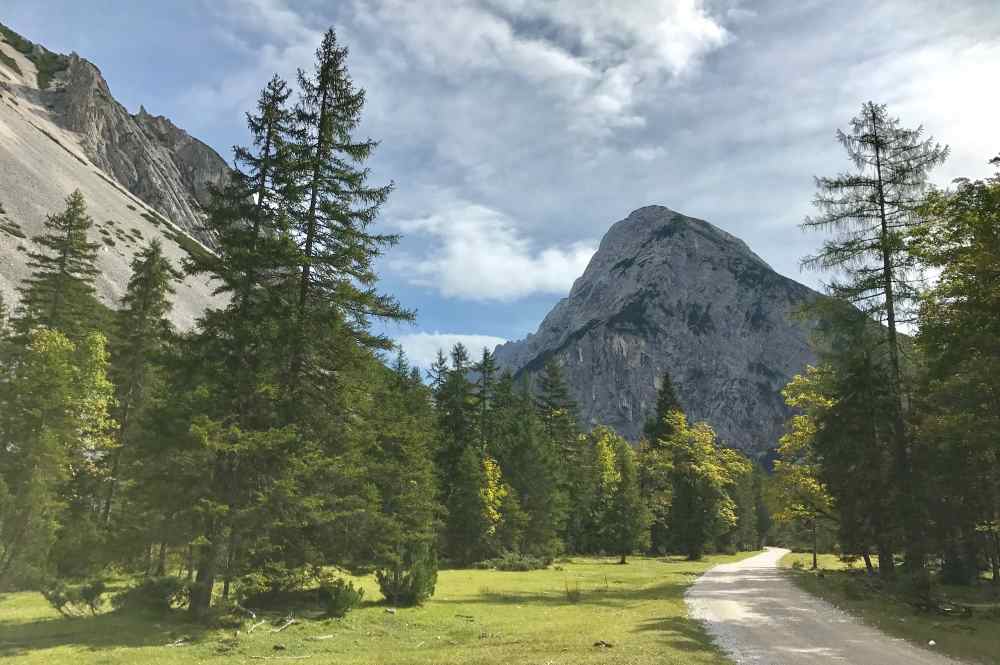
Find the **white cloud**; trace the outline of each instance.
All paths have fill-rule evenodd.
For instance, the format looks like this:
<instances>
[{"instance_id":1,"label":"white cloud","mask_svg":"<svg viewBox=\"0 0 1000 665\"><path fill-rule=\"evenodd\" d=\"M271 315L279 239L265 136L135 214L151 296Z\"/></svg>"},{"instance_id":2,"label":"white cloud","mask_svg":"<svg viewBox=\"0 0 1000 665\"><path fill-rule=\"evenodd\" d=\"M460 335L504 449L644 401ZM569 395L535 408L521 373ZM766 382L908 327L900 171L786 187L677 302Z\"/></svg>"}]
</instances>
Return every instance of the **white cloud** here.
<instances>
[{"instance_id":1,"label":"white cloud","mask_svg":"<svg viewBox=\"0 0 1000 665\"><path fill-rule=\"evenodd\" d=\"M564 247L548 247L536 250L529 241L519 233L513 221L502 213L484 206L470 203L451 204L443 211L418 219L396 222L405 233L428 235L433 241L424 256L398 255L389 261L394 270L415 284L433 287L445 296L486 301L509 301L538 293L561 294L568 292L573 282L584 270L596 247L590 242L576 242Z\"/></svg>"},{"instance_id":2,"label":"white cloud","mask_svg":"<svg viewBox=\"0 0 1000 665\"><path fill-rule=\"evenodd\" d=\"M650 86L665 78L686 76L696 69L704 56L729 42L729 34L718 20L709 14L702 0L634 0L617 3L576 0L531 3L524 0L491 0L481 4L452 0L418 3L407 0L356 0L354 9L359 23L398 43L422 69L456 85L474 85L476 77L511 77L538 89L537 93L554 100L570 114L569 130L604 137L616 129L642 127L646 121L635 110L643 84ZM550 27L543 36L530 25Z\"/></svg>"},{"instance_id":3,"label":"white cloud","mask_svg":"<svg viewBox=\"0 0 1000 665\"><path fill-rule=\"evenodd\" d=\"M438 351L442 351L447 355L456 343L462 343L468 350L473 360L478 360L484 348L492 351L497 345L505 343L506 339L494 336L471 334L443 333L436 332L432 333L421 332L399 336L396 341L403 349L412 365L425 369L429 368L436 358Z\"/></svg>"}]
</instances>

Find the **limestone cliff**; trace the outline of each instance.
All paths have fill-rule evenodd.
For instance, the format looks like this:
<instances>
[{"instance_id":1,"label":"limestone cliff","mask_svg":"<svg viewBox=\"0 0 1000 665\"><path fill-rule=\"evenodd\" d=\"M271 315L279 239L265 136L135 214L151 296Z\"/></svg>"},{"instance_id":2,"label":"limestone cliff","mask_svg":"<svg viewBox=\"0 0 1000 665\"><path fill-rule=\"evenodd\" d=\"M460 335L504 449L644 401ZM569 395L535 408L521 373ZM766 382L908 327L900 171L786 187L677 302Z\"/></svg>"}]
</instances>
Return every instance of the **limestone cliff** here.
<instances>
[{"instance_id":1,"label":"limestone cliff","mask_svg":"<svg viewBox=\"0 0 1000 665\"><path fill-rule=\"evenodd\" d=\"M550 357L560 363L585 423L605 423L635 440L654 406L660 377L667 371L690 418L708 421L728 445L758 453L776 445L788 413L779 390L813 358L808 341L810 325L793 317L796 307L819 295L807 287L778 274L739 239L707 223L658 205L638 209L610 228L582 276L576 280L569 294L547 315L534 335L496 348L498 363L520 373L535 374Z\"/></svg>"},{"instance_id":2,"label":"limestone cliff","mask_svg":"<svg viewBox=\"0 0 1000 665\"><path fill-rule=\"evenodd\" d=\"M176 266L188 253L206 250L195 238L207 185L226 176L226 164L216 153L163 118L152 117L143 111L132 117L115 101L96 67L76 56L60 56L28 41L0 26L0 294L10 305L16 298L16 288L30 272L27 261L33 237L41 233L45 216L63 210L65 197L76 188L83 192L95 224L91 239L99 244L97 292L106 305L117 306L130 274L129 263L137 250L153 238L161 238L166 253ZM178 286L172 318L180 327L189 327L210 303L218 302L203 279L188 278Z\"/></svg>"}]
</instances>

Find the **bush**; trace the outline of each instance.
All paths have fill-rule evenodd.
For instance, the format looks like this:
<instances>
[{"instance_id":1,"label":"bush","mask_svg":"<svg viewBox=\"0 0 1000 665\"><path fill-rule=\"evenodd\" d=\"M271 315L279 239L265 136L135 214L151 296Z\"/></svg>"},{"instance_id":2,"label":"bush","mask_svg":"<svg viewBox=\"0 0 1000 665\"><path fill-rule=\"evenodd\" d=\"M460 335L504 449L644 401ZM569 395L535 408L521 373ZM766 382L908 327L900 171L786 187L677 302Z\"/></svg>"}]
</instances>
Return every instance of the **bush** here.
<instances>
[{"instance_id":1,"label":"bush","mask_svg":"<svg viewBox=\"0 0 1000 665\"><path fill-rule=\"evenodd\" d=\"M311 572L304 568L289 567L282 563L266 562L258 570L240 577L236 585L236 596L242 604L261 608L276 606L289 599L290 595L302 590L313 583L315 578Z\"/></svg>"},{"instance_id":2,"label":"bush","mask_svg":"<svg viewBox=\"0 0 1000 665\"><path fill-rule=\"evenodd\" d=\"M351 582L340 579L322 582L317 592L318 601L329 617L342 617L361 604L364 594L364 588L356 587Z\"/></svg>"},{"instance_id":3,"label":"bush","mask_svg":"<svg viewBox=\"0 0 1000 665\"><path fill-rule=\"evenodd\" d=\"M189 584L180 578L172 576L146 578L124 591L116 595L112 600L112 605L116 610L127 609L139 609L165 613L173 608L182 606L186 603L189 591Z\"/></svg>"},{"instance_id":4,"label":"bush","mask_svg":"<svg viewBox=\"0 0 1000 665\"><path fill-rule=\"evenodd\" d=\"M437 558L427 546L416 549L413 554L397 564L376 570L375 575L381 592L387 601L394 605L403 606L411 606L418 605L434 594L437 578Z\"/></svg>"},{"instance_id":5,"label":"bush","mask_svg":"<svg viewBox=\"0 0 1000 665\"><path fill-rule=\"evenodd\" d=\"M551 559L546 559L513 553L506 553L499 557L483 561L473 564L473 568L480 569L495 569L499 571L527 571L543 569L547 568L552 563Z\"/></svg>"},{"instance_id":6,"label":"bush","mask_svg":"<svg viewBox=\"0 0 1000 665\"><path fill-rule=\"evenodd\" d=\"M105 583L101 580L94 580L78 587L67 587L62 581L51 582L41 589L42 594L54 609L64 616L70 618L82 616L85 609L89 609L92 615L96 615L103 602L103 595L106 589Z\"/></svg>"}]
</instances>

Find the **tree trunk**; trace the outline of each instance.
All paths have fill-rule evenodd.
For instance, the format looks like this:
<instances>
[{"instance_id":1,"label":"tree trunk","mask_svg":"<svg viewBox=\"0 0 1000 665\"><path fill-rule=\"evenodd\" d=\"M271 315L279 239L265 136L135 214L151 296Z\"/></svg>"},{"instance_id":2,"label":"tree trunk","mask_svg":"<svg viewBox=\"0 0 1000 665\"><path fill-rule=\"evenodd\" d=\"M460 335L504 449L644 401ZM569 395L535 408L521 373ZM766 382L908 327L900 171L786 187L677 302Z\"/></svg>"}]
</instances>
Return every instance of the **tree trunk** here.
<instances>
[{"instance_id":1,"label":"tree trunk","mask_svg":"<svg viewBox=\"0 0 1000 665\"><path fill-rule=\"evenodd\" d=\"M814 517L812 521L812 534L813 538L812 549L812 570L818 570L818 534L817 521Z\"/></svg>"},{"instance_id":2,"label":"tree trunk","mask_svg":"<svg viewBox=\"0 0 1000 665\"><path fill-rule=\"evenodd\" d=\"M196 577L190 593L189 613L194 620L203 620L210 609L216 574L217 547L212 541L207 544L200 546Z\"/></svg>"},{"instance_id":3,"label":"tree trunk","mask_svg":"<svg viewBox=\"0 0 1000 665\"><path fill-rule=\"evenodd\" d=\"M622 565L627 564L627 558L626 560L627 555L626 553L622 553L620 557L620 559L619 564Z\"/></svg>"},{"instance_id":4,"label":"tree trunk","mask_svg":"<svg viewBox=\"0 0 1000 665\"><path fill-rule=\"evenodd\" d=\"M879 575L882 580L887 582L892 581L895 577L895 568L894 555L891 548L884 541L877 544L879 560Z\"/></svg>"},{"instance_id":5,"label":"tree trunk","mask_svg":"<svg viewBox=\"0 0 1000 665\"><path fill-rule=\"evenodd\" d=\"M166 540L160 542L158 561L157 567L155 572L156 576L161 577L166 574L166 547L167 549Z\"/></svg>"},{"instance_id":6,"label":"tree trunk","mask_svg":"<svg viewBox=\"0 0 1000 665\"><path fill-rule=\"evenodd\" d=\"M896 481L899 487L908 488L908 492L903 495L901 508L904 532L906 537L906 567L913 580L915 589L922 594L929 593L929 580L926 574L923 540L917 516L917 498L910 493L918 491L913 476L905 424L901 370L897 335L894 294L893 258L889 245L889 231L885 203L885 196L881 163L881 155L876 121L873 114L872 123L881 233L881 247L886 314L886 331L891 371L891 388L894 400L894 430L893 434Z\"/></svg>"},{"instance_id":7,"label":"tree trunk","mask_svg":"<svg viewBox=\"0 0 1000 665\"><path fill-rule=\"evenodd\" d=\"M866 567L866 572L869 577L874 576L875 572L871 559L869 551L865 549L862 554Z\"/></svg>"}]
</instances>

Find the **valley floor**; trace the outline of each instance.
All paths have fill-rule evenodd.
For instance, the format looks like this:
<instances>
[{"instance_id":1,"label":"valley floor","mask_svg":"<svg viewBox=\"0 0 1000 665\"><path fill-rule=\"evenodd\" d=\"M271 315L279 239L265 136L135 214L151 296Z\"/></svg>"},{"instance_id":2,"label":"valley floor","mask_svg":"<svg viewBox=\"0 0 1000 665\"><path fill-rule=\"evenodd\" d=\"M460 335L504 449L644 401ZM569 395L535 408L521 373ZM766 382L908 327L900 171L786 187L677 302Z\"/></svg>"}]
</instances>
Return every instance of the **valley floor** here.
<instances>
[{"instance_id":1,"label":"valley floor","mask_svg":"<svg viewBox=\"0 0 1000 665\"><path fill-rule=\"evenodd\" d=\"M542 571L508 572L473 570L445 570L440 573L436 595L422 608L392 610L382 603L373 579L363 578L369 601L343 619L322 619L296 613L297 622L277 634L267 624L249 634L223 630L205 630L176 618L163 620L107 612L91 618L67 619L60 617L37 592L0 595L0 660L13 664L79 665L136 663L166 665L211 661L223 663L284 662L363 664L596 663L705 665L729 662L713 644L701 624L688 617L683 594L699 575L718 564L735 562L748 555L706 557L702 562L690 562L677 558L633 558L624 567L611 558L577 558ZM578 601L572 602L567 589L581 591Z\"/></svg>"}]
</instances>

